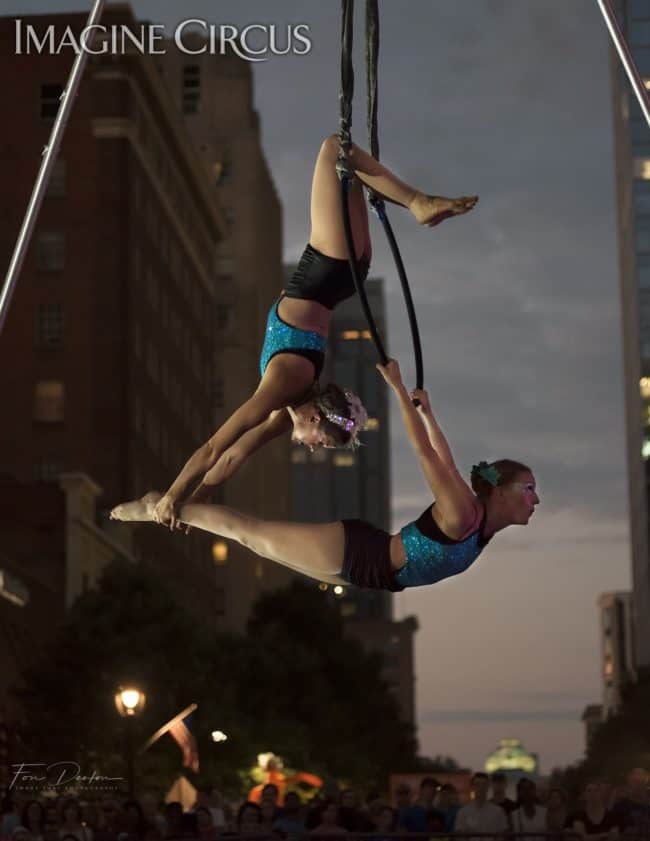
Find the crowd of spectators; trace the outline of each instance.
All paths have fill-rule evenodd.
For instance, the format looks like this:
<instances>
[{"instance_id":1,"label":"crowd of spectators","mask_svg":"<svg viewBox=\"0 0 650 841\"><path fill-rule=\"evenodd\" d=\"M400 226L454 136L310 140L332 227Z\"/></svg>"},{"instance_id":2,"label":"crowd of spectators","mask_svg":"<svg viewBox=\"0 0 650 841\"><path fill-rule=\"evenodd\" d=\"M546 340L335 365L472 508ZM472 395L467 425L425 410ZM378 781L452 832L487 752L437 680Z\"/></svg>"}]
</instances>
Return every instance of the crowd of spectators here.
<instances>
[{"instance_id":1,"label":"crowd of spectators","mask_svg":"<svg viewBox=\"0 0 650 841\"><path fill-rule=\"evenodd\" d=\"M471 779L471 798L462 805L455 785L424 776L415 792L405 782L395 788L393 805L376 793L369 793L363 803L356 791L347 788L334 797L317 796L305 804L297 792L288 791L282 800L276 785L269 784L263 788L260 802L230 803L211 788L200 789L192 809L184 810L180 802L161 802L151 794L121 801L113 797L89 798L23 799L11 791L3 800L0 827L0 841L170 841L176 839L219 841L230 836L259 836L294 841L309 835L325 837L364 834L371 841L386 841L395 834L449 835L455 833L471 837L487 833L499 838L508 833L525 834L528 841L540 841L544 838L566 841L571 838L589 837L590 841L609 841L619 835L650 839L650 799L648 772L637 768L629 773L626 786L617 789L602 780L588 782L578 803L570 803L563 788L540 786L525 776L517 781L514 799L508 796L508 781L504 774L475 773Z\"/></svg>"}]
</instances>

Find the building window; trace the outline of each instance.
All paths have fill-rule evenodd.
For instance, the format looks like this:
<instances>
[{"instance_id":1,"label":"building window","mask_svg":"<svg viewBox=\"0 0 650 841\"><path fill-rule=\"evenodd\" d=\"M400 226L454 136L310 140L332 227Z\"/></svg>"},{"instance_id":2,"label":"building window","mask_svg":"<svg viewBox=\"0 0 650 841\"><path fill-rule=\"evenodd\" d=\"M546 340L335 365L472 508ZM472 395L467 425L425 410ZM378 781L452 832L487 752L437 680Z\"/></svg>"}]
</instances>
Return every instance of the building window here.
<instances>
[{"instance_id":1,"label":"building window","mask_svg":"<svg viewBox=\"0 0 650 841\"><path fill-rule=\"evenodd\" d=\"M642 398L646 399L650 399L650 377L642 377L640 380L640 391Z\"/></svg>"},{"instance_id":2,"label":"building window","mask_svg":"<svg viewBox=\"0 0 650 841\"><path fill-rule=\"evenodd\" d=\"M62 271L65 266L65 234L58 232L43 232L37 235L37 268L41 271L51 272Z\"/></svg>"},{"instance_id":3,"label":"building window","mask_svg":"<svg viewBox=\"0 0 650 841\"><path fill-rule=\"evenodd\" d=\"M39 346L44 347L52 348L61 346L63 341L63 330L64 326L63 309L61 303L53 303L51 304L40 304L38 308L37 327Z\"/></svg>"},{"instance_id":4,"label":"building window","mask_svg":"<svg viewBox=\"0 0 650 841\"><path fill-rule=\"evenodd\" d=\"M60 381L41 381L36 383L35 394L34 419L39 422L50 423L56 423L64 421L64 384Z\"/></svg>"},{"instance_id":5,"label":"building window","mask_svg":"<svg viewBox=\"0 0 650 841\"><path fill-rule=\"evenodd\" d=\"M63 92L63 86L60 84L41 84L40 111L41 119L52 119L56 117L58 110L60 98Z\"/></svg>"},{"instance_id":6,"label":"building window","mask_svg":"<svg viewBox=\"0 0 650 841\"><path fill-rule=\"evenodd\" d=\"M199 109L201 76L200 78L200 65L186 65L183 69L183 112L186 114L197 113Z\"/></svg>"},{"instance_id":7,"label":"building window","mask_svg":"<svg viewBox=\"0 0 650 841\"><path fill-rule=\"evenodd\" d=\"M360 330L355 330L349 329L351 330L344 330L341 335L344 340L358 340L360 337Z\"/></svg>"},{"instance_id":8,"label":"building window","mask_svg":"<svg viewBox=\"0 0 650 841\"><path fill-rule=\"evenodd\" d=\"M378 429L380 425L379 419L374 417L369 417L364 428L364 431L374 431Z\"/></svg>"},{"instance_id":9,"label":"building window","mask_svg":"<svg viewBox=\"0 0 650 841\"><path fill-rule=\"evenodd\" d=\"M356 459L354 455L355 454L342 452L334 454L333 462L336 467L353 467L356 463Z\"/></svg>"},{"instance_id":10,"label":"building window","mask_svg":"<svg viewBox=\"0 0 650 841\"><path fill-rule=\"evenodd\" d=\"M291 462L294 464L302 464L306 463L307 459L307 452L305 448L299 447L291 450Z\"/></svg>"},{"instance_id":11,"label":"building window","mask_svg":"<svg viewBox=\"0 0 650 841\"><path fill-rule=\"evenodd\" d=\"M645 437L643 441L642 448L642 457L646 460L650 459L650 438Z\"/></svg>"},{"instance_id":12,"label":"building window","mask_svg":"<svg viewBox=\"0 0 650 841\"><path fill-rule=\"evenodd\" d=\"M310 461L313 463L325 463L328 459L328 453L326 449L322 448L321 449L317 449L310 453Z\"/></svg>"},{"instance_id":13,"label":"building window","mask_svg":"<svg viewBox=\"0 0 650 841\"><path fill-rule=\"evenodd\" d=\"M58 462L48 459L40 460L35 466L34 471L35 480L38 482L53 482L57 481L59 476L62 471L61 466Z\"/></svg>"},{"instance_id":14,"label":"building window","mask_svg":"<svg viewBox=\"0 0 650 841\"><path fill-rule=\"evenodd\" d=\"M51 198L61 198L66 196L67 190L67 168L65 159L58 158L54 164L51 173L46 193L46 197Z\"/></svg>"}]
</instances>

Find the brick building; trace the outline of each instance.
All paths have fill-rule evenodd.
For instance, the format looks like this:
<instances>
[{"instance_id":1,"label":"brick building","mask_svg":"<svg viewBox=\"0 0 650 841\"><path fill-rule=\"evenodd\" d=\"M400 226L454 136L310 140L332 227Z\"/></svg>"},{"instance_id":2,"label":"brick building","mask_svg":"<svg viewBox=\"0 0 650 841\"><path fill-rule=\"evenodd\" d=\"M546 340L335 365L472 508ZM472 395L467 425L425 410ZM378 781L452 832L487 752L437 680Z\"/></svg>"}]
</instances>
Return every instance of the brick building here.
<instances>
[{"instance_id":1,"label":"brick building","mask_svg":"<svg viewBox=\"0 0 650 841\"><path fill-rule=\"evenodd\" d=\"M165 488L192 451L203 441L212 429L211 387L216 315L215 258L225 229L214 186L210 184L180 116L150 58L134 54L91 57L67 128L62 147L0 341L0 358L14 362L0 366L0 391L12 398L0 421L2 440L12 443L0 453L0 472L23 482L52 481L62 472L85 472L101 485L100 520L111 506L153 487ZM2 53L0 67L14 79L5 101L11 129L0 139L0 165L4 186L0 199L0 255L7 264L70 66L70 55L14 56ZM164 574L177 577L179 589L208 615L214 615L216 591L209 539L204 535L172 536L160 529L134 526L134 554L159 565ZM29 18L33 25L81 28L86 20L81 14ZM134 20L125 6L106 10L105 24ZM0 19L0 39L10 44L12 19Z\"/></svg>"},{"instance_id":2,"label":"brick building","mask_svg":"<svg viewBox=\"0 0 650 841\"><path fill-rule=\"evenodd\" d=\"M185 124L204 165L210 183L216 185L227 226L227 234L220 245L217 266L217 344L214 365L214 419L217 426L255 391L260 379L259 358L268 310L283 286L281 205L261 147L259 116L253 105L253 79L250 63L231 53L213 55L207 52L187 56L169 45L165 55L157 57L158 67L185 120ZM290 491L289 436L267 444L249 463L220 489L219 500L241 511L268 519L287 519L290 515ZM277 564L254 556L241 547L216 540L215 549L222 625L242 631L254 600L264 590L285 586L294 574ZM184 37L185 47L197 51L206 45L202 36L188 32Z\"/></svg>"}]
</instances>

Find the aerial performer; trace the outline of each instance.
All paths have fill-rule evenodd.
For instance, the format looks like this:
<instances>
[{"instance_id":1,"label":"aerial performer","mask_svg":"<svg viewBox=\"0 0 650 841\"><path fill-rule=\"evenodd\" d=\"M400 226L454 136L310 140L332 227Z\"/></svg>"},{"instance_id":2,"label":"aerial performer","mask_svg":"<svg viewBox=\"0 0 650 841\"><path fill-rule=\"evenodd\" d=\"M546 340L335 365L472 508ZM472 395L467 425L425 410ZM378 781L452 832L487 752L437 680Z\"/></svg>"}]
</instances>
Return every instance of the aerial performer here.
<instances>
[{"instance_id":1,"label":"aerial performer","mask_svg":"<svg viewBox=\"0 0 650 841\"><path fill-rule=\"evenodd\" d=\"M403 527L399 533L391 534L364 521L354 519L321 524L264 521L224 506L189 503L180 507L175 516L182 523L237 542L259 555L325 583L398 591L408 587L431 584L465 571L472 565L493 535L511 525L527 525L539 501L534 475L526 465L509 459L480 463L472 469L470 486L459 473L450 448L432 412L427 392L419 389L409 393L403 383L398 363L390 359L387 365L377 367L398 400L404 425L434 499L419 518ZM152 491L139 500L118 505L111 513L111 518L124 521L151 522L156 520L160 494Z\"/></svg>"},{"instance_id":2,"label":"aerial performer","mask_svg":"<svg viewBox=\"0 0 650 841\"><path fill-rule=\"evenodd\" d=\"M340 143L335 135L324 140L314 168L311 197L311 229L309 241L291 280L269 312L260 362L261 380L255 392L188 460L173 483L155 504L154 520L175 529L181 502L196 503L210 501L215 487L232 476L252 453L275 437L292 428L292 441L312 448L323 447L353 448L368 417L358 396L331 383L321 390L318 379L322 370L332 312L339 303L355 294L355 286L349 262L341 210L340 183L335 169ZM348 197L358 275L365 280L370 266L371 242L362 185L385 199L406 208L420 225L433 227L445 219L471 210L479 199L475 196L452 199L425 194L406 184L365 151L352 144L348 160L355 177Z\"/></svg>"}]
</instances>

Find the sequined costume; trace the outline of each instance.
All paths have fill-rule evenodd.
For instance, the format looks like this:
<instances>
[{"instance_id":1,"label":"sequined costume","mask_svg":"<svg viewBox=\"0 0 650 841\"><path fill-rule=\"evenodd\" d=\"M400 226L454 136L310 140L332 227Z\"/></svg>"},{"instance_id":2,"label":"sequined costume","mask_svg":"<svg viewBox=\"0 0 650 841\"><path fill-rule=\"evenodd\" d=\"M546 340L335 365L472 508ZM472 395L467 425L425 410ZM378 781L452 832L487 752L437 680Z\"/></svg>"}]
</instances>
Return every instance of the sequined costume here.
<instances>
[{"instance_id":1,"label":"sequined costume","mask_svg":"<svg viewBox=\"0 0 650 841\"><path fill-rule=\"evenodd\" d=\"M281 319L277 312L281 297L273 305L268 316L265 334L265 338L260 359L260 370L262 377L268 364L273 357L280 353L292 353L309 359L315 367L315 379L318 379L323 366L325 352L327 345L327 337L313 331L309 331L289 325Z\"/></svg>"},{"instance_id":2,"label":"sequined costume","mask_svg":"<svg viewBox=\"0 0 650 841\"><path fill-rule=\"evenodd\" d=\"M440 529L433 518L431 506L415 521L402 528L400 534L404 547L406 559L405 565L395 573L395 582L402 587L411 587L432 584L451 576L464 572L473 564L489 541L483 535L485 519L485 508L478 529L461 541L454 540L446 536Z\"/></svg>"},{"instance_id":3,"label":"sequined costume","mask_svg":"<svg viewBox=\"0 0 650 841\"><path fill-rule=\"evenodd\" d=\"M462 541L454 540L446 536L434 522L431 505L417 520L405 526L400 533L404 547L406 560L405 565L397 571L392 569L390 555L391 534L360 520L344 520L345 548L341 577L352 584L364 588L400 591L408 587L421 586L434 583L467 570L480 554L488 541L483 535L485 510L477 529Z\"/></svg>"},{"instance_id":4,"label":"sequined costume","mask_svg":"<svg viewBox=\"0 0 650 841\"><path fill-rule=\"evenodd\" d=\"M283 297L313 301L331 310L339 303L355 294L355 286L347 259L330 258L308 244L282 296L272 305L267 321L266 332L260 360L260 369L262 377L272 357L280 353L292 353L308 359L314 365L315 371L314 379L318 379L322 370L327 342L327 338L318 333L290 325L281 319L278 312L278 306ZM369 270L369 259L364 255L358 262L359 275L364 282Z\"/></svg>"}]
</instances>

